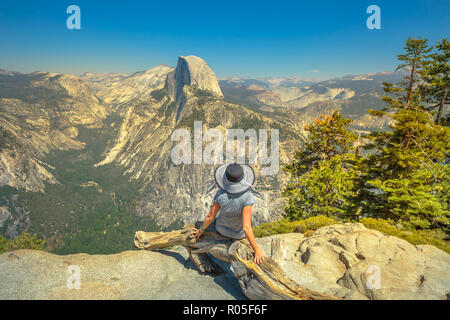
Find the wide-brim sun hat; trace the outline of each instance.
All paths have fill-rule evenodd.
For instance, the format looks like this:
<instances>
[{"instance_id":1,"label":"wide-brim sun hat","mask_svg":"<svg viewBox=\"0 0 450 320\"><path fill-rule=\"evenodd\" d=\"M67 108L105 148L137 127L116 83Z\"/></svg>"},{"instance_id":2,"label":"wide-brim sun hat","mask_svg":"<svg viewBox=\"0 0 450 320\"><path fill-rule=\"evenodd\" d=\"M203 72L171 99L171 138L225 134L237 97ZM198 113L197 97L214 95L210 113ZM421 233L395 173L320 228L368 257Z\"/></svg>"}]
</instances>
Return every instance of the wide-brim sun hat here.
<instances>
[{"instance_id":1,"label":"wide-brim sun hat","mask_svg":"<svg viewBox=\"0 0 450 320\"><path fill-rule=\"evenodd\" d=\"M214 176L215 181L219 188L230 194L238 194L243 193L249 189L252 188L255 180L255 174L253 169L251 166L244 164L230 163L226 163L219 166L215 169Z\"/></svg>"}]
</instances>

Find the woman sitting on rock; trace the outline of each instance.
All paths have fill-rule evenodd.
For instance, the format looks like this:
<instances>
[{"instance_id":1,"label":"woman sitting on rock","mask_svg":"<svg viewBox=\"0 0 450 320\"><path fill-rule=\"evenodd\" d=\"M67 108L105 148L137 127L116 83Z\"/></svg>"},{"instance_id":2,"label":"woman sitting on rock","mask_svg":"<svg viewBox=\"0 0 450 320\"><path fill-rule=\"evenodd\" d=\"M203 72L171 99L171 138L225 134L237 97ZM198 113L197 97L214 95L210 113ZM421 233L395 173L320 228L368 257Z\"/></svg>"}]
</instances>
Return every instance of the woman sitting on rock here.
<instances>
[{"instance_id":1,"label":"woman sitting on rock","mask_svg":"<svg viewBox=\"0 0 450 320\"><path fill-rule=\"evenodd\" d=\"M222 235L234 239L239 240L246 237L254 250L254 262L258 264L262 263L264 259L264 253L259 247L255 240L252 228L251 221L252 206L256 203L253 194L250 190L256 177L253 170L250 166L233 163L231 164L223 164L216 168L214 175L215 181L220 189L216 194L210 211L207 215L200 228L194 230L195 237L198 238L206 231L217 232ZM217 215L220 209L220 213L217 217Z\"/></svg>"}]
</instances>

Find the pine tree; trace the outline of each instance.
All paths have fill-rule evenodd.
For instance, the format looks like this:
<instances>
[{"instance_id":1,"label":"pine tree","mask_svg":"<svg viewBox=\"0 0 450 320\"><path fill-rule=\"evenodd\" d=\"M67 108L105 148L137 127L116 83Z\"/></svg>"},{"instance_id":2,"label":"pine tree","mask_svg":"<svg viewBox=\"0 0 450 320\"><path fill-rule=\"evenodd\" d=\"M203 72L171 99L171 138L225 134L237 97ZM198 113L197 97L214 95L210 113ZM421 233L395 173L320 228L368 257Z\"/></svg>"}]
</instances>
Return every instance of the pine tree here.
<instances>
[{"instance_id":1,"label":"pine tree","mask_svg":"<svg viewBox=\"0 0 450 320\"><path fill-rule=\"evenodd\" d=\"M324 116L320 119L315 119L314 124L306 125L305 130L310 133L303 149L295 154L294 161L283 169L291 174L291 180L282 194L288 199L285 209L288 218L293 219L305 218L318 215L335 216L346 218L346 209L349 204L347 199L353 191L353 182L356 176L356 172L349 162L354 158L354 146L357 136L348 129L351 120L343 118L339 112L335 111L331 116Z\"/></svg>"},{"instance_id":2,"label":"pine tree","mask_svg":"<svg viewBox=\"0 0 450 320\"><path fill-rule=\"evenodd\" d=\"M406 109L410 108L413 103L418 103L420 96L418 93L417 86L420 80L420 76L424 69L428 64L427 58L429 57L428 53L433 49L427 45L428 40L420 38L414 39L408 38L404 47L405 53L398 55L398 60L402 62L397 66L396 71L403 70L408 72L404 79L404 81L400 83L404 88L406 94L399 101L404 101L404 105Z\"/></svg>"},{"instance_id":3,"label":"pine tree","mask_svg":"<svg viewBox=\"0 0 450 320\"><path fill-rule=\"evenodd\" d=\"M286 171L290 172L296 176L300 176L318 165L319 161L330 160L333 156L346 154L354 151L354 146L357 136L348 129L352 120L343 118L339 111L335 111L332 115L322 116L320 120L316 118L313 124L306 125L304 129L309 133L308 138L303 149L295 153L293 162L285 167Z\"/></svg>"},{"instance_id":4,"label":"pine tree","mask_svg":"<svg viewBox=\"0 0 450 320\"><path fill-rule=\"evenodd\" d=\"M397 56L401 63L397 69L407 71L404 80L397 85L385 83L385 92L392 95L382 98L389 105L381 111L369 111L373 115L390 117L393 123L390 131L382 132L374 132L366 137L372 142L363 147L373 152L360 162L360 169L362 173L357 184L360 189L353 201L355 205L359 205L364 214L384 218L390 218L412 228L427 228L438 225L449 225L448 196L448 167L446 163L450 141L450 128L434 124L432 114L423 106L424 102L420 87L422 80L421 76L427 66L427 60L430 49L427 45L427 39L407 39L404 54Z\"/></svg>"},{"instance_id":5,"label":"pine tree","mask_svg":"<svg viewBox=\"0 0 450 320\"><path fill-rule=\"evenodd\" d=\"M426 109L431 110L438 108L436 119L436 124L440 125L443 114L444 106L449 103L447 97L450 85L450 77L449 79L450 67L449 63L450 55L450 42L444 38L436 45L437 51L429 56L433 59L427 63L422 71L421 76L425 83L420 86L421 93L427 103L432 104Z\"/></svg>"}]
</instances>

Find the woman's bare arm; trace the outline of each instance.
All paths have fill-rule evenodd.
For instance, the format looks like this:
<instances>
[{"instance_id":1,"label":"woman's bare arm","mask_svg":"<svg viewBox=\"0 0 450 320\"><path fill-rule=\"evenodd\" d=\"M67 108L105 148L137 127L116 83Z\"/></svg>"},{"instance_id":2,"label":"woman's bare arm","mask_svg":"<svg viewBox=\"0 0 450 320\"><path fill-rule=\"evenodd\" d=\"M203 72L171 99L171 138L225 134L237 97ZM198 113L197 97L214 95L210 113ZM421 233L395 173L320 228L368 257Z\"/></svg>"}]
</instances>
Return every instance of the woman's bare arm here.
<instances>
[{"instance_id":1,"label":"woman's bare arm","mask_svg":"<svg viewBox=\"0 0 450 320\"><path fill-rule=\"evenodd\" d=\"M194 232L195 237L197 238L201 237L200 236L203 232L214 220L220 208L220 206L215 202L213 202L213 204L209 212L206 216L204 222L203 222L201 230L196 229Z\"/></svg>"},{"instance_id":2,"label":"woman's bare arm","mask_svg":"<svg viewBox=\"0 0 450 320\"><path fill-rule=\"evenodd\" d=\"M251 224L251 216L252 206L247 206L243 208L243 230L255 253L254 262L258 263L259 264L263 262L264 258L264 254L256 242L253 232Z\"/></svg>"}]
</instances>

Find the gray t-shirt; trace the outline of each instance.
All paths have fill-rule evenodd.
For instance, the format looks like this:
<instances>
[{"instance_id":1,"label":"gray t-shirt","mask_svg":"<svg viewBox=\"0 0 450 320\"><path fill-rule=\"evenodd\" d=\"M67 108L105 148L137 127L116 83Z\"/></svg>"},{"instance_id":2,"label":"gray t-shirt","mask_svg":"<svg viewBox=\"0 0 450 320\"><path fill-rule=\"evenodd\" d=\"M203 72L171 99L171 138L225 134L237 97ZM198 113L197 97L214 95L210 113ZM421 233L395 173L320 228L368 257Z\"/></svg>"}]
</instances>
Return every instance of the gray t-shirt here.
<instances>
[{"instance_id":1,"label":"gray t-shirt","mask_svg":"<svg viewBox=\"0 0 450 320\"><path fill-rule=\"evenodd\" d=\"M237 195L231 195L222 190L219 190L214 197L214 201L220 206L219 214L216 219L216 228L218 232L225 236L235 239L242 239L246 236L243 230L242 218L243 208L247 206L254 205L256 202L253 195L250 191L246 191L245 193Z\"/></svg>"}]
</instances>

